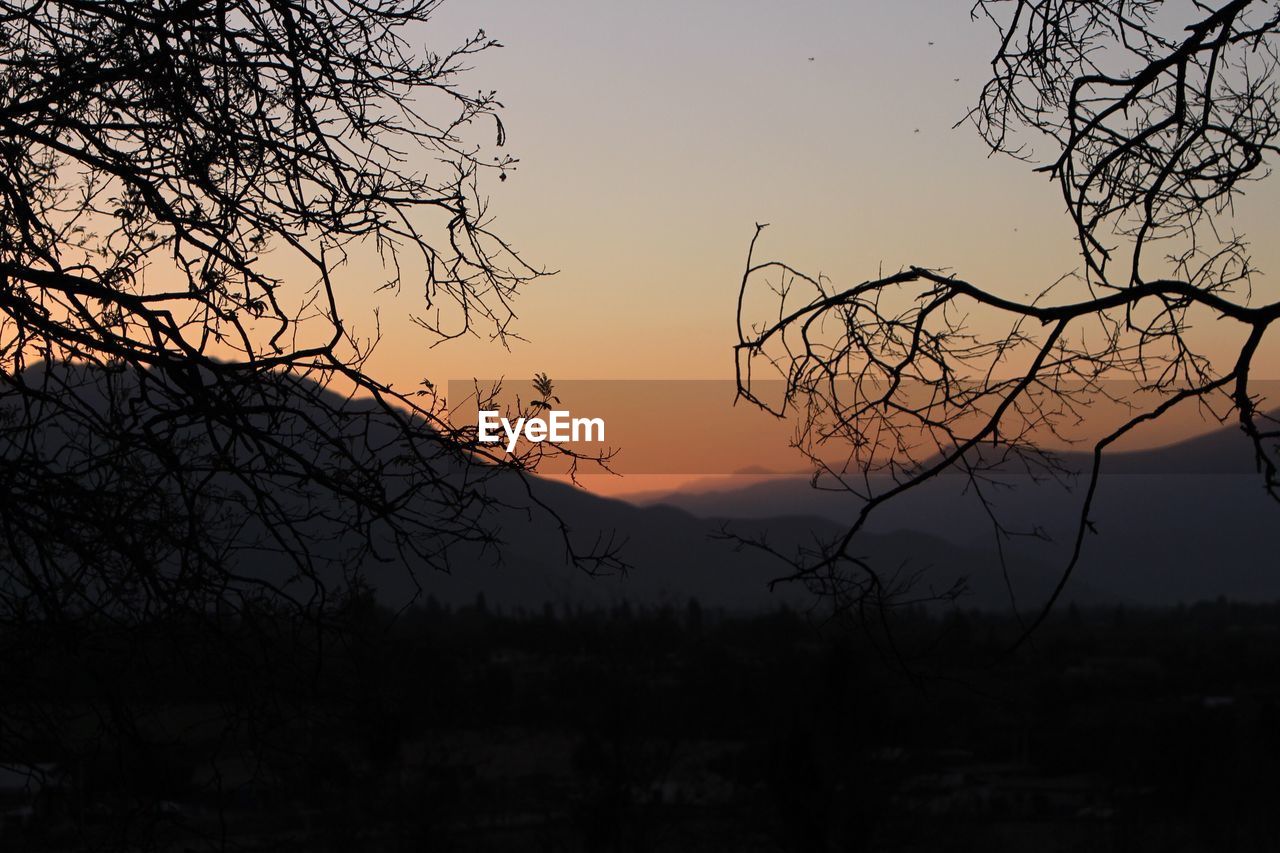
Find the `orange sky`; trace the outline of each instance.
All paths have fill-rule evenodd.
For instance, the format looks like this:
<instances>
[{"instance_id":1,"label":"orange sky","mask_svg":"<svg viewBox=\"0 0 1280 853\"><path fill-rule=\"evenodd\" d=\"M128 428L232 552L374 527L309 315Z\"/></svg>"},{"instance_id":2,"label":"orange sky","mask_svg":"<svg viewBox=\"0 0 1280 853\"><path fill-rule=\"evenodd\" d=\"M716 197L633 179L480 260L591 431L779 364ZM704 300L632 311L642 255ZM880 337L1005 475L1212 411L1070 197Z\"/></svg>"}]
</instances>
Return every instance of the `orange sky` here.
<instances>
[{"instance_id":1,"label":"orange sky","mask_svg":"<svg viewBox=\"0 0 1280 853\"><path fill-rule=\"evenodd\" d=\"M371 330L373 306L380 306L384 340L370 369L400 386L498 375L522 381L543 370L556 379L732 378L735 296L754 222L773 223L759 244L760 257L779 257L848 285L909 264L944 268L1006 295L1022 297L1077 267L1075 246L1056 188L1022 162L989 156L971 128L951 126L965 114L982 82L994 40L986 24L969 22L968 5L945 2L661 2L621 4L584 0L454 0L420 36L436 47L482 27L506 47L478 57L468 87L499 89L510 149L522 162L508 181L489 186L496 228L534 262L560 272L531 286L516 304L516 331L529 340L505 351L482 336L437 347L406 318L421 305L409 287L397 297L369 295L383 273L356 262L345 273L344 311ZM1274 238L1280 190L1274 180L1254 187L1239 205L1236 226L1254 239L1256 265L1280 276L1280 248ZM1280 342L1272 335L1258 359L1257 376L1280 379ZM1200 333L1209 351L1226 354L1230 342L1213 327ZM1269 278L1256 282L1255 298L1266 297ZM1151 444L1171 438L1169 433L1151 432Z\"/></svg>"}]
</instances>

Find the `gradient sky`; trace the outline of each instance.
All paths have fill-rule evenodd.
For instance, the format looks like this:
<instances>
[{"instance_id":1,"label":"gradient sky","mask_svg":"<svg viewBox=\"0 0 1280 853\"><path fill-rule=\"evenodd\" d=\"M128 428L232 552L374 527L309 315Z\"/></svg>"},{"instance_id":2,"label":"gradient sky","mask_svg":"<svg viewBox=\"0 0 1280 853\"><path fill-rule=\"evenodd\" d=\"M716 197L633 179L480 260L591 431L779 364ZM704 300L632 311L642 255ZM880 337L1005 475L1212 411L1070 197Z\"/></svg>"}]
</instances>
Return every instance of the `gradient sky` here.
<instances>
[{"instance_id":1,"label":"gradient sky","mask_svg":"<svg viewBox=\"0 0 1280 853\"><path fill-rule=\"evenodd\" d=\"M482 338L433 348L403 318L414 305L383 301L384 342L372 369L400 384L474 377L528 377L538 370L560 378L731 378L735 293L755 221L771 223L758 251L849 284L910 264L950 268L962 277L1014 297L1035 290L1078 266L1072 234L1056 188L1022 162L991 156L968 124L952 129L976 98L996 42L989 24L969 21L967 2L677 2L619 3L596 0L453 0L421 37L438 49L481 27L506 46L478 57L464 87L499 90L510 151L522 160L509 181L489 187L498 229L534 263L561 271L532 285L516 303L518 332L530 340L508 352ZM1274 181L1257 185L1241 203L1237 223L1255 242L1255 262L1280 277L1280 254L1273 239L1280 192ZM1259 359L1258 376L1280 377L1280 348L1274 336Z\"/></svg>"}]
</instances>

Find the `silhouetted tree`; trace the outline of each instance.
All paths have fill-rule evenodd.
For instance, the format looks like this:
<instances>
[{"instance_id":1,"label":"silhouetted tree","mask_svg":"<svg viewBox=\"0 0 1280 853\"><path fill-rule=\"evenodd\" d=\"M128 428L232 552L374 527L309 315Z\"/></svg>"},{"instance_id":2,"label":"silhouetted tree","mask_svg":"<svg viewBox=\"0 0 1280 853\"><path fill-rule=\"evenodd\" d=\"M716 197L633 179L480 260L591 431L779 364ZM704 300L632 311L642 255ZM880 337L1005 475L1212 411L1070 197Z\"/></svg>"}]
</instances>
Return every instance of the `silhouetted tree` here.
<instances>
[{"instance_id":1,"label":"silhouetted tree","mask_svg":"<svg viewBox=\"0 0 1280 853\"><path fill-rule=\"evenodd\" d=\"M450 568L460 547L472 558L494 541L486 514L497 500L539 503L520 475L497 497L485 488L494 473L524 470L533 458L499 455L450 422L430 383L403 391L365 370L380 330L358 330L347 313L379 291L407 289L422 301L411 315L431 343L466 335L511 336L511 299L540 273L491 229L484 178L506 179L516 160L498 152L505 139L494 92L469 92L460 82L469 61L498 44L482 32L439 54L414 48L440 0L165 0L64 2L0 2L0 630L11 645L39 635L36 651L76 665L83 649L137 637L150 626L180 624L222 649L210 658L264 677L244 688L261 709L282 701L255 689L288 691L320 673L277 672L262 661L289 646L319 657L356 598L373 608L363 567L398 563L410 572ZM0 762L37 742L74 752L41 687L76 679L74 672L6 660L0 679L7 687ZM580 553L561 523L567 558L590 571L617 564L609 547ZM103 718L120 738L147 738L116 696ZM196 665L177 635L153 653Z\"/></svg>"},{"instance_id":2,"label":"silhouetted tree","mask_svg":"<svg viewBox=\"0 0 1280 853\"><path fill-rule=\"evenodd\" d=\"M120 560L139 572L166 554L202 567L220 562L223 549L244 545L242 528L220 536L220 513L204 504L244 503L259 517L268 543L306 570L318 550L297 526L316 513L316 493L335 499L341 524L372 548L372 526L387 526L383 542L418 565L446 567L451 543L486 538L478 519L485 501L467 477L445 477L441 471L480 459L514 464L449 424L431 387L397 391L363 369L379 334L362 335L343 317L344 291L411 288L425 299L416 320L435 340L482 332L505 340L517 288L538 275L491 229L479 178L487 171L502 177L516 162L508 156L488 158L476 137L484 123L504 142L494 93L466 94L457 82L467 60L497 44L481 32L447 53L414 53L406 29L429 20L439 0L379 0L371 3L211 2L0 4L5 101L0 111L0 406L5 414L3 516L9 558L24 565L26 578L49 573L65 554ZM58 436L37 441L29 432L36 423Z\"/></svg>"},{"instance_id":3,"label":"silhouetted tree","mask_svg":"<svg viewBox=\"0 0 1280 853\"><path fill-rule=\"evenodd\" d=\"M1252 441L1264 486L1280 498L1274 423L1261 410L1250 370L1263 339L1280 315L1280 301L1262 295L1245 243L1228 225L1233 200L1247 183L1267 175L1266 158L1277 154L1280 6L1267 0L1177 5L1155 0L978 0L971 15L993 22L1000 37L992 74L969 118L991 150L1026 160L1054 180L1066 206L1083 261L1075 275L1046 280L1037 299L1021 300L945 271L912 266L843 289L782 261L756 261L757 226L743 279L738 310L737 376L740 396L779 415L799 415L798 446L812 458L823 486L853 491L865 499L855 520L840 538L796 555L784 554L787 578L806 581L850 608L891 604L902 590L892 575L859 559L854 539L878 507L946 471L960 471L989 511L994 476L1010 467L1048 478L1069 475L1048 442L1084 415L1089 404L1115 395L1109 379L1128 382L1131 417L1095 441L1072 551L1054 600L1080 557L1106 449L1123 436L1179 406L1200 404L1223 420L1234 418ZM1236 347L1228 358L1213 358L1190 329L1209 323ZM782 380L786 394L772 397L765 380ZM761 298L769 305L764 320L752 320ZM1013 533L991 513L998 537Z\"/></svg>"}]
</instances>

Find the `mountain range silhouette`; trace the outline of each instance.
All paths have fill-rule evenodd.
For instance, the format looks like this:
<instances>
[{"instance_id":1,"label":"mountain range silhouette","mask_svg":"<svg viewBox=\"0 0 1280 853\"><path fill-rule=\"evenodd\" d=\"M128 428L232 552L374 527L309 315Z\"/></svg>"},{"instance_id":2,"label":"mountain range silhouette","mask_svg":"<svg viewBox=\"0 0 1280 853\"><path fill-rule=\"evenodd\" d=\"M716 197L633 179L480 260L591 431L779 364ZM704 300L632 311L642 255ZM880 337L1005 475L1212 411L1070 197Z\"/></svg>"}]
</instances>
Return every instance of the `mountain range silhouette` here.
<instances>
[{"instance_id":1,"label":"mountain range silhouette","mask_svg":"<svg viewBox=\"0 0 1280 853\"><path fill-rule=\"evenodd\" d=\"M766 536L779 551L840 534L860 506L852 495L815 491L800 477L757 478L738 488L680 491L625 500L604 498L572 486L533 477L528 487L514 471L491 471L483 488L498 504L486 520L500 541L493 550L463 543L453 554L451 573L368 558L359 568L381 601L396 607L431 597L442 604L467 605L482 595L490 607L539 609L545 606L682 605L691 600L733 612L821 606L798 582L768 587L789 568L772 556L725 541L723 531L747 537ZM1106 462L1093 519L1097 533L1088 537L1082 561L1063 598L1083 605L1166 605L1221 597L1245 601L1280 600L1280 577L1272 558L1280 506L1263 492L1246 439L1236 430L1224 429L1167 448L1111 455ZM1016 537L1004 542L1005 566L1000 565L991 521L959 477L941 477L877 509L853 550L884 570L919 574L918 591L941 591L963 578L968 591L955 606L991 610L1035 608L1057 584L1079 510L1080 490L1013 476L997 492L995 506L1010 529L1042 528L1049 540ZM627 571L591 576L567 563L562 535L546 514L530 506L529 491L563 519L572 538L586 546L604 536L622 541ZM248 545L234 556L237 573L280 580L286 575L277 550ZM372 404L350 401L295 378L303 410L317 398L338 409L364 412L366 434L380 430ZM57 422L56 413L38 426L45 451L55 456L75 425ZM106 371L78 366L55 369L80 372L77 387L91 400L93 387L108 380ZM396 453L396 446L363 438L362 453ZM457 479L465 466L441 457L442 475ZM346 534L316 525L317 542ZM341 517L341 507L322 506L316 518ZM1082 468L1085 456L1063 456L1066 467ZM36 386L42 366L31 370L23 380ZM131 399L135 416L146 401ZM342 542L333 541L330 551L343 554ZM318 494L308 500L333 501L333 496ZM350 577L351 565L333 570Z\"/></svg>"}]
</instances>

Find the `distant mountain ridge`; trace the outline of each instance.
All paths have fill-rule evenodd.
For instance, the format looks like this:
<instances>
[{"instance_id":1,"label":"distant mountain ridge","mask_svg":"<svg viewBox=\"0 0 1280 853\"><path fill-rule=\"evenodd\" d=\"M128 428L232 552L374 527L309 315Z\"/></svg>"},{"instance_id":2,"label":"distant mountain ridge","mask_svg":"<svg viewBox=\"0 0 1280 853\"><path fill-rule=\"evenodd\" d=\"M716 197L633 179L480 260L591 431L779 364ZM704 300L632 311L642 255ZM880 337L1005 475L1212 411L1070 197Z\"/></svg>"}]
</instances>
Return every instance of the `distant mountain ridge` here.
<instances>
[{"instance_id":1,"label":"distant mountain ridge","mask_svg":"<svg viewBox=\"0 0 1280 853\"><path fill-rule=\"evenodd\" d=\"M384 602L397 607L429 597L454 605L474 602L481 594L492 607L539 609L548 603L560 606L601 606L618 603L682 606L693 597L706 606L742 611L821 605L801 583L784 583L770 590L769 582L789 573L788 565L751 548L736 548L721 535L726 530L749 538L764 535L781 551L839 535L858 508L852 496L814 492L805 481L775 477L740 489L669 494L640 504L598 496L570 485L533 478L534 497L555 509L576 541L588 546L598 537L616 536L631 567L627 573L592 577L567 565L559 532L535 509L527 511L526 485L512 472L496 472L485 488L503 507L488 519L500 540L496 551L463 548L450 574L374 560L358 567ZM1280 599L1280 574L1270 570L1275 526L1280 508L1263 499L1246 457L1219 435L1141 454L1117 454L1108 464L1096 517L1100 537L1091 538L1081 570L1068 587L1066 600L1089 604L1160 604L1225 596L1247 600ZM1035 607L1056 584L1063 561L1062 546L1073 520L1070 492L1022 484L1000 497L1015 526L1043 525L1056 537L1053 545L1018 538L1006 543L1007 566L1000 565L985 514L960 492L961 479L944 477L878 512L871 527L854 543L855 552L888 571L919 575L917 590L942 591L963 577L970 591L959 606L992 609ZM278 577L278 556L264 551L242 555L237 569L252 577Z\"/></svg>"},{"instance_id":2,"label":"distant mountain ridge","mask_svg":"<svg viewBox=\"0 0 1280 853\"><path fill-rule=\"evenodd\" d=\"M1127 602L1166 605L1225 596L1244 601L1280 600L1280 574L1274 558L1275 531L1280 528L1280 505L1266 494L1254 465L1252 445L1238 428L1225 428L1162 448L1105 455L1093 519L1097 533L1086 537L1082 561L1073 580ZM1044 528L1052 543L1018 536L1004 543L1012 564L1065 566L1080 511L1083 480L1070 489L1010 473L990 495L1003 520L1016 531ZM741 486L644 496L640 504L666 503L705 517L765 518L784 505L790 512L847 524L857 513L861 502L851 494L812 489L807 479L774 477ZM988 515L959 476L943 476L886 503L874 512L866 532L881 535L893 531L926 533L959 546L994 552L994 536ZM1092 458L1086 453L1066 453L1059 458L1068 470L1085 471Z\"/></svg>"}]
</instances>

